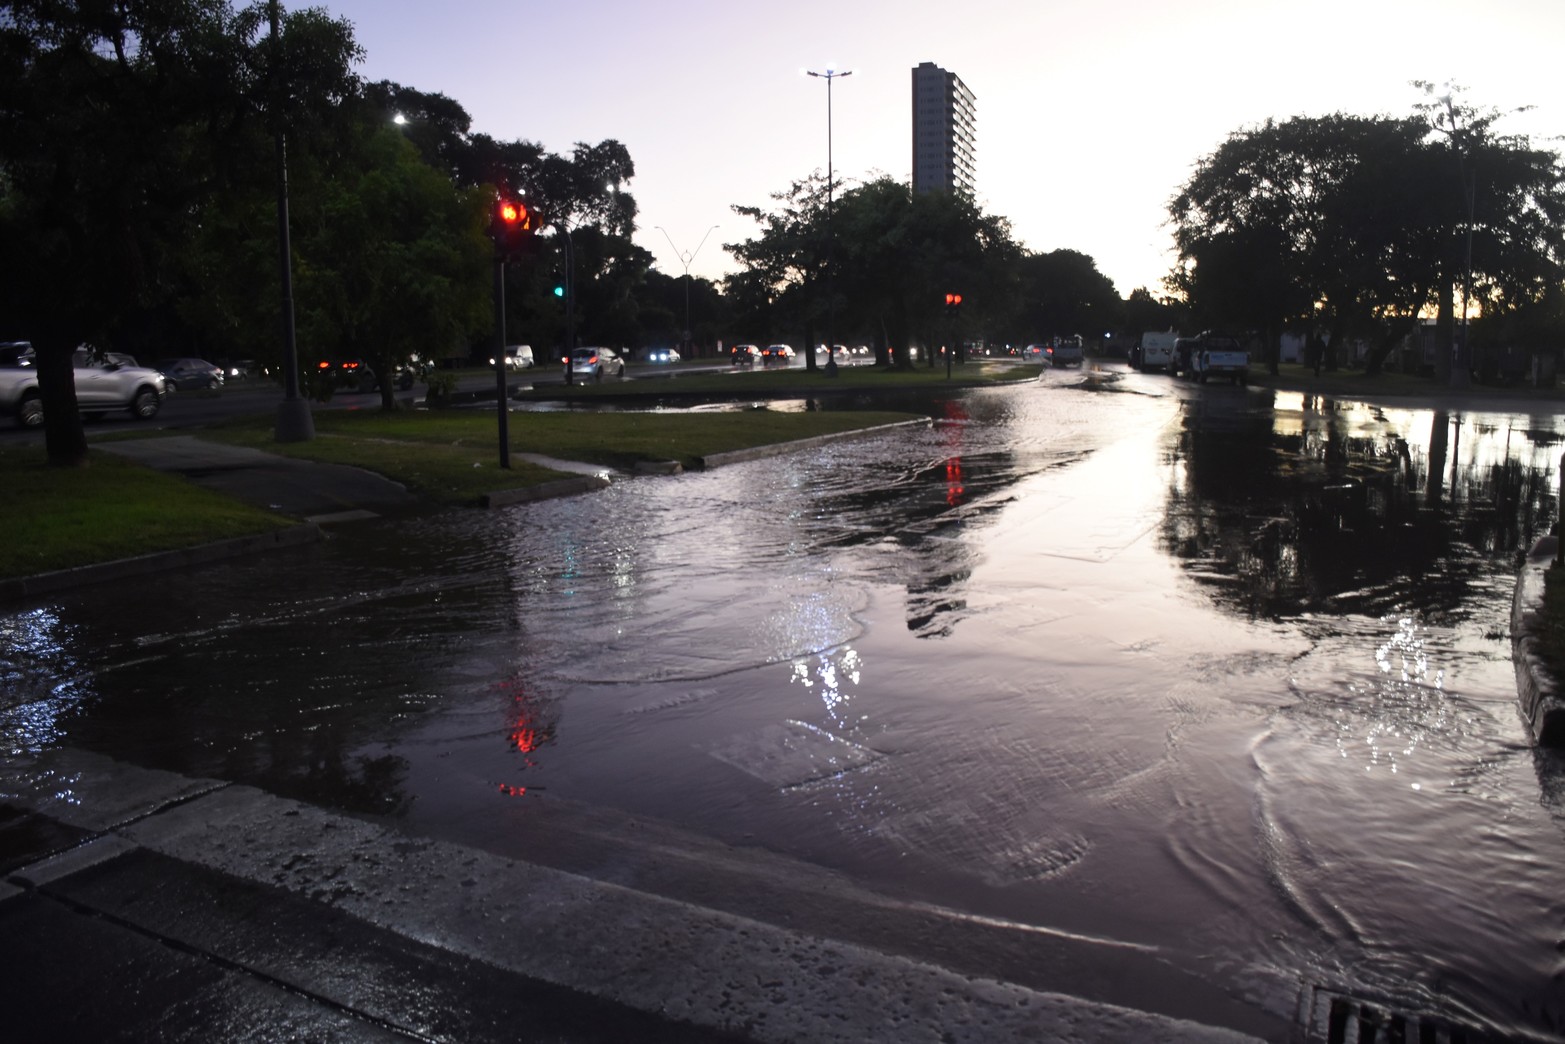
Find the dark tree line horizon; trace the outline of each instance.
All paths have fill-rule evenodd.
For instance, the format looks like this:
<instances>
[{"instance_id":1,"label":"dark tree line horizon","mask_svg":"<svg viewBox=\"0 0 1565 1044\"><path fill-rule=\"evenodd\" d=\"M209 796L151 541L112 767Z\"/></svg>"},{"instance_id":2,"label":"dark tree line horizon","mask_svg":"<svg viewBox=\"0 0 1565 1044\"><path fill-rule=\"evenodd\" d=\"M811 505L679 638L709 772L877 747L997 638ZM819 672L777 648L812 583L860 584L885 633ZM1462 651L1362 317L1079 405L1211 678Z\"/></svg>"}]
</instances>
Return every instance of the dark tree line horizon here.
<instances>
[{"instance_id":1,"label":"dark tree line horizon","mask_svg":"<svg viewBox=\"0 0 1565 1044\"><path fill-rule=\"evenodd\" d=\"M694 342L872 343L883 365L907 365L909 347L973 341L1021 344L1063 335L1224 326L1254 333L1274 355L1282 331L1303 331L1318 340L1372 339L1372 367L1418 317L1436 309L1448 328L1460 286L1482 308L1484 334L1532 345L1557 344L1562 326L1561 234L1565 204L1559 155L1495 130L1499 115L1443 100L1410 117L1303 117L1234 132L1177 191L1168 208L1180 262L1159 293L1141 286L1123 297L1087 253L1066 248L1032 253L1015 240L1009 222L960 193L918 194L887 176L836 186L827 237L826 183L817 170L773 194L768 205L734 204L756 232L726 246L739 267L720 281L664 274L635 242L634 160L621 142L577 143L568 155L479 133L459 101L388 81L366 82L353 71L363 56L349 23L312 8L285 12L280 42L270 38L264 2L126 0L108 6L9 0L0 12L0 337L32 340L38 352L50 460L76 464L87 455L69 367L70 351L85 343L153 358L180 355L281 360L273 133L287 134L297 323L301 360L364 357L381 377L383 404L394 409L390 375L411 356L459 358L486 351L492 332L488 211L497 190L522 193L550 224L533 259L507 269L507 329L544 359L565 340L565 311L554 295L570 235L579 341L619 346L681 343L687 294ZM1465 229L1472 224L1472 279L1466 279ZM964 295L960 315L945 312L945 293Z\"/></svg>"}]
</instances>

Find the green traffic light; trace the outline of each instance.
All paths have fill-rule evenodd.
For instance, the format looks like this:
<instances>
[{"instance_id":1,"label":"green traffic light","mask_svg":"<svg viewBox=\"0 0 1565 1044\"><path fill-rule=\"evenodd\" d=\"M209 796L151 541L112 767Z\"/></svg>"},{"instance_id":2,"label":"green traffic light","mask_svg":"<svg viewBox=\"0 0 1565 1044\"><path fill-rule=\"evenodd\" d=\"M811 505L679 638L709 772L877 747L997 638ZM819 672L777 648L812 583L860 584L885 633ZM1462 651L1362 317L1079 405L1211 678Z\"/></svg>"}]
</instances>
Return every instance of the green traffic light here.
<instances>
[{"instance_id":1,"label":"green traffic light","mask_svg":"<svg viewBox=\"0 0 1565 1044\"><path fill-rule=\"evenodd\" d=\"M565 291L563 285L556 285L553 289L553 295L559 298L563 298Z\"/></svg>"}]
</instances>

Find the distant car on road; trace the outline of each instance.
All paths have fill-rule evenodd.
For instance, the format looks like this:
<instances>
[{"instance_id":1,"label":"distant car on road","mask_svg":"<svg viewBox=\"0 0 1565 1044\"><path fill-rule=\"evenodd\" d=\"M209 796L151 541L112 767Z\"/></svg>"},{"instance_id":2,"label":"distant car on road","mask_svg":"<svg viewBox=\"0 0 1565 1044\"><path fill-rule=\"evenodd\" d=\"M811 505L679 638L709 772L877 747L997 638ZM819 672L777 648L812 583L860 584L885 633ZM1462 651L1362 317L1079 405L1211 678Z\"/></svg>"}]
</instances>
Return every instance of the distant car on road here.
<instances>
[{"instance_id":1,"label":"distant car on road","mask_svg":"<svg viewBox=\"0 0 1565 1044\"><path fill-rule=\"evenodd\" d=\"M753 365L761 359L761 351L757 346L749 344L733 345L730 350L731 362L735 365Z\"/></svg>"},{"instance_id":2,"label":"distant car on road","mask_svg":"<svg viewBox=\"0 0 1565 1044\"><path fill-rule=\"evenodd\" d=\"M761 353L763 363L769 363L777 361L787 362L795 358L795 351L788 344L772 344L763 349Z\"/></svg>"},{"instance_id":3,"label":"distant car on road","mask_svg":"<svg viewBox=\"0 0 1565 1044\"><path fill-rule=\"evenodd\" d=\"M664 364L681 362L681 355L677 350L670 348L656 348L648 347L640 350L638 356L641 362Z\"/></svg>"},{"instance_id":4,"label":"distant car on road","mask_svg":"<svg viewBox=\"0 0 1565 1044\"><path fill-rule=\"evenodd\" d=\"M220 367L203 359L187 357L161 360L154 367L163 374L172 390L220 389L225 381L225 375Z\"/></svg>"},{"instance_id":5,"label":"distant car on road","mask_svg":"<svg viewBox=\"0 0 1565 1044\"><path fill-rule=\"evenodd\" d=\"M510 371L515 371L529 368L535 365L534 353L530 345L510 345L505 348L505 368ZM492 356L489 361L490 366L495 366L495 360Z\"/></svg>"},{"instance_id":6,"label":"distant car on road","mask_svg":"<svg viewBox=\"0 0 1565 1044\"><path fill-rule=\"evenodd\" d=\"M136 365L133 357L120 353L105 353L79 348L72 356L73 375L79 412L85 417L94 417L111 411L127 410L137 419L149 419L159 412L167 387L166 379L158 371ZM12 359L9 365L0 365L0 415L13 415L22 427L40 427L43 423L43 411L34 356L29 345L13 341L1 361Z\"/></svg>"},{"instance_id":7,"label":"distant car on road","mask_svg":"<svg viewBox=\"0 0 1565 1044\"><path fill-rule=\"evenodd\" d=\"M1044 357L1053 367L1082 366L1084 359L1084 350L1082 338L1078 335L1066 337L1058 337L1044 347Z\"/></svg>"},{"instance_id":8,"label":"distant car on road","mask_svg":"<svg viewBox=\"0 0 1565 1044\"><path fill-rule=\"evenodd\" d=\"M625 374L625 362L614 350L604 347L587 347L575 349L571 358L572 375L579 377L589 377L595 381L600 381L607 375L623 378Z\"/></svg>"}]
</instances>

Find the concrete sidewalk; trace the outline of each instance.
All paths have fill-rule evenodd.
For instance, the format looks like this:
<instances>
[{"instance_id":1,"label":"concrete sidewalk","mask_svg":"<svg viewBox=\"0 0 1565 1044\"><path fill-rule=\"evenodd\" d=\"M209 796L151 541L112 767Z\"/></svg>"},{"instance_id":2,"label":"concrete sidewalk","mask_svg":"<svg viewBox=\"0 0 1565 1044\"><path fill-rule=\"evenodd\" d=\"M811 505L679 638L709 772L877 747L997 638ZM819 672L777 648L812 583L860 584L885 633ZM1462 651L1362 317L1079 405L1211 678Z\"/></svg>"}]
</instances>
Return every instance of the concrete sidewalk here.
<instances>
[{"instance_id":1,"label":"concrete sidewalk","mask_svg":"<svg viewBox=\"0 0 1565 1044\"><path fill-rule=\"evenodd\" d=\"M9 758L0 770L0 933L0 981L6 987L8 1040L134 1040L771 1041L1237 1041L1258 1039L1215 1027L956 972L929 963L449 843L420 838L240 786L137 768L82 751Z\"/></svg>"},{"instance_id":2,"label":"concrete sidewalk","mask_svg":"<svg viewBox=\"0 0 1565 1044\"><path fill-rule=\"evenodd\" d=\"M402 485L377 474L349 466L295 459L251 448L229 445L189 435L96 443L96 447L158 470L180 474L203 486L251 504L316 523L349 521L414 510L421 502Z\"/></svg>"}]
</instances>

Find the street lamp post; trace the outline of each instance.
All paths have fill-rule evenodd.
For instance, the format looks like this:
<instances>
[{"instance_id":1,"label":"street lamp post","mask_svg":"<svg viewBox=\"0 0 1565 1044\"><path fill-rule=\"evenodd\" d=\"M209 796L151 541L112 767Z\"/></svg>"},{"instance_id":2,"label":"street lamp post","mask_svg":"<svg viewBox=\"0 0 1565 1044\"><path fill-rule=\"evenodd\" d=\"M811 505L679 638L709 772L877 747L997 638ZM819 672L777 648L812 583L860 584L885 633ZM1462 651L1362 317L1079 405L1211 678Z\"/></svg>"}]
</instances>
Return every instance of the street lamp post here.
<instances>
[{"instance_id":1,"label":"street lamp post","mask_svg":"<svg viewBox=\"0 0 1565 1044\"><path fill-rule=\"evenodd\" d=\"M667 231L661 226L654 226L662 232L682 264L684 272L685 290L685 308L684 345L687 354L693 355L693 333L691 328L690 305L690 267L695 257L712 231L721 226L714 224L705 233L695 249L687 253L681 252Z\"/></svg>"},{"instance_id":2,"label":"street lamp post","mask_svg":"<svg viewBox=\"0 0 1565 1044\"><path fill-rule=\"evenodd\" d=\"M281 323L283 340L284 398L279 406L274 433L275 442L313 441L315 433L309 403L300 393L299 369L291 272L291 251L285 133L280 103L283 91L275 79L281 72L282 60L279 30L280 16L278 0L270 0L269 15L271 42L270 103L274 128L274 150L281 300Z\"/></svg>"},{"instance_id":3,"label":"street lamp post","mask_svg":"<svg viewBox=\"0 0 1565 1044\"><path fill-rule=\"evenodd\" d=\"M837 366L832 349L833 324L835 310L833 263L834 239L831 224L833 193L832 122L832 84L835 79L852 75L853 70L838 70L829 65L825 71L804 70L808 76L825 79L827 86L828 114L828 195L826 213L827 248L826 253L826 284L828 305L826 328L826 346L827 350L826 373L828 377L836 377ZM811 346L809 358L813 359L813 346Z\"/></svg>"}]
</instances>

